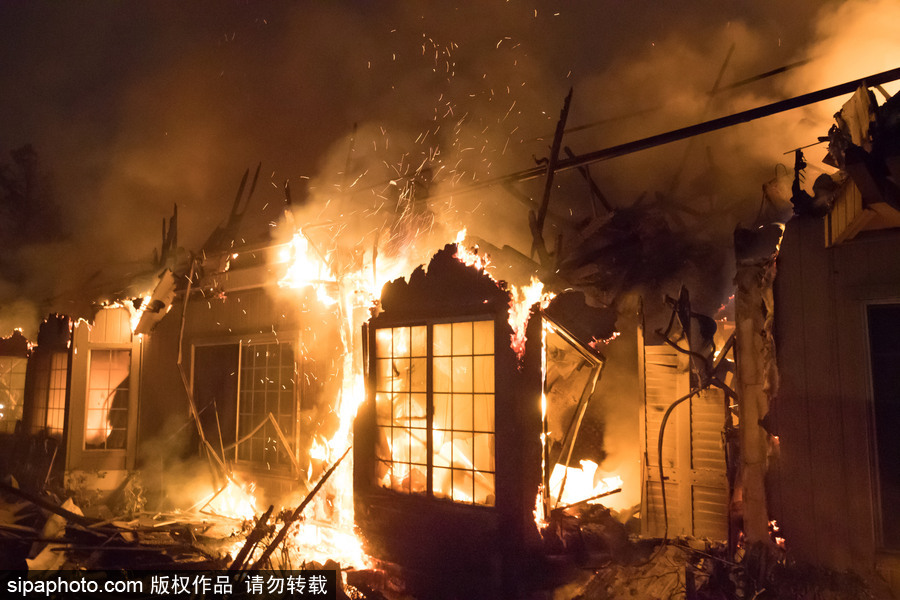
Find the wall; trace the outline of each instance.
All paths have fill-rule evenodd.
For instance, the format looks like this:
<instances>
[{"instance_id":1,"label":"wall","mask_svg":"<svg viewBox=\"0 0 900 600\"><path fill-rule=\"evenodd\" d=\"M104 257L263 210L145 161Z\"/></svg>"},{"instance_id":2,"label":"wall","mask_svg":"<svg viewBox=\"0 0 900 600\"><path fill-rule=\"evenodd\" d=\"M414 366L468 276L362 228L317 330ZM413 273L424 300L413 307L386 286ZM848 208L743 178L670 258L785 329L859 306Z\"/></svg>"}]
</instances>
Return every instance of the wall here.
<instances>
[{"instance_id":1,"label":"wall","mask_svg":"<svg viewBox=\"0 0 900 600\"><path fill-rule=\"evenodd\" d=\"M188 387L194 388L194 353L199 346L260 342L289 341L293 343L295 360L329 361L339 358L337 327L334 315L325 311L315 300L315 293L311 291L294 292L271 285L264 287L258 285L214 294L194 287L184 312L183 295L175 301L170 311L145 340L140 427L140 457L142 466L154 477L174 476L174 470L167 465L186 464L191 457L202 456L186 390L177 363L179 337L183 337L182 348L182 363ZM290 482L261 480L268 473L253 471L252 476L264 489L259 495L274 501L291 487ZM317 408L300 406L298 410L302 421L298 426L302 445L319 421L309 413ZM206 433L215 448L219 448L218 436L214 427ZM199 477L195 468L192 479L208 481L208 470L204 469Z\"/></svg>"},{"instance_id":2,"label":"wall","mask_svg":"<svg viewBox=\"0 0 900 600\"><path fill-rule=\"evenodd\" d=\"M821 220L795 219L788 223L778 263L775 287L775 332L780 383L772 421L780 441L770 469L770 512L779 522L789 553L799 560L839 570L850 569L870 576L878 562L880 571L890 571L891 555L879 553L873 505L875 495L872 453L871 403L865 311L867 302L900 298L900 231L864 233L855 240L825 249ZM896 591L900 590L900 576L886 572Z\"/></svg>"}]
</instances>

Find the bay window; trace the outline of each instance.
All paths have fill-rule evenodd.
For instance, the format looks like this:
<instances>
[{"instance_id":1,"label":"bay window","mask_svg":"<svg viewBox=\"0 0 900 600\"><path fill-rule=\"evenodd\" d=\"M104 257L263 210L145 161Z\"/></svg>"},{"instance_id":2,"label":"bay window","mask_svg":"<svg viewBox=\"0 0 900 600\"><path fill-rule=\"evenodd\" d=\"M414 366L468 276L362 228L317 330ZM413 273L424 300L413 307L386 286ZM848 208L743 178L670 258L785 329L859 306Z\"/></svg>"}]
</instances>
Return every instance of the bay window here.
<instances>
[{"instance_id":1,"label":"bay window","mask_svg":"<svg viewBox=\"0 0 900 600\"><path fill-rule=\"evenodd\" d=\"M494 349L494 321L482 320L380 328L375 330L375 344L376 476L379 486L404 493L429 495L467 504L493 505L495 500Z\"/></svg>"}]
</instances>

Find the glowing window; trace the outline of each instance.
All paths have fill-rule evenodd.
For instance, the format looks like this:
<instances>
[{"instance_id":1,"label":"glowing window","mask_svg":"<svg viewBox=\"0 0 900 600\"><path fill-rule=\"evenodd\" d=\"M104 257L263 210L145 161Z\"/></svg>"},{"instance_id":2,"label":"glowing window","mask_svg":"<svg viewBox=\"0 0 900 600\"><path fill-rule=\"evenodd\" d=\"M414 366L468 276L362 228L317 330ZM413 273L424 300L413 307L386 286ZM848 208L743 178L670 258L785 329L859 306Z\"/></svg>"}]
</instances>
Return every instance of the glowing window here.
<instances>
[{"instance_id":1,"label":"glowing window","mask_svg":"<svg viewBox=\"0 0 900 600\"><path fill-rule=\"evenodd\" d=\"M86 449L124 449L126 445L129 402L129 389L131 354L130 350L91 350L88 378L88 395L85 416L85 436L84 441Z\"/></svg>"},{"instance_id":2,"label":"glowing window","mask_svg":"<svg viewBox=\"0 0 900 600\"><path fill-rule=\"evenodd\" d=\"M62 435L64 427L68 364L68 354L64 352L53 352L47 361L45 354L44 359L38 362L35 389L36 407L34 423L37 430L46 430L50 435L58 437Z\"/></svg>"},{"instance_id":3,"label":"glowing window","mask_svg":"<svg viewBox=\"0 0 900 600\"><path fill-rule=\"evenodd\" d=\"M27 358L4 356L0 358L0 432L12 433L15 429L16 424L22 417L22 412Z\"/></svg>"},{"instance_id":4,"label":"glowing window","mask_svg":"<svg viewBox=\"0 0 900 600\"><path fill-rule=\"evenodd\" d=\"M427 493L458 502L493 505L495 491L494 438L494 325L492 321L465 322L378 329L375 333L375 371L378 478L381 486L408 493ZM429 471L432 479L431 490L427 489Z\"/></svg>"}]
</instances>

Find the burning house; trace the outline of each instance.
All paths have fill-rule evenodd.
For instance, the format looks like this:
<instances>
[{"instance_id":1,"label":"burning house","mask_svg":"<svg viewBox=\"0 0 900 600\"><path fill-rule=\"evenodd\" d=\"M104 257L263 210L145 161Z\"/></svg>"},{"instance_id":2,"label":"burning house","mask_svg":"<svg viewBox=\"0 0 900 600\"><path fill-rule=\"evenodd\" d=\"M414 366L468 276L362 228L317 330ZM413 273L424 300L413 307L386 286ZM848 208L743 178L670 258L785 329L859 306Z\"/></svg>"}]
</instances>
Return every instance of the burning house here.
<instances>
[{"instance_id":1,"label":"burning house","mask_svg":"<svg viewBox=\"0 0 900 600\"><path fill-rule=\"evenodd\" d=\"M34 348L17 339L0 343L0 423L13 442L7 471L34 493L53 479L105 491L126 487L139 473L159 511L191 506L202 514L250 523L239 542L229 541L216 564L237 570L335 560L346 568L399 569L410 590L432 596L518 595L561 556L576 563L602 547L604 560L630 561L644 539L660 545L677 537L728 564L739 550L758 562L787 557L869 577L881 573L897 590L898 521L893 512L900 460L888 440L897 417L895 402L898 317L896 108L893 99L877 108L865 87L844 109L829 141L838 174L817 183L813 196L794 185L795 219L736 234L733 313L708 316L694 311L687 288L656 313L671 312L668 327L645 331L641 302L619 302L628 281L701 247L677 242L662 210L608 205L587 171L595 212L550 250L543 237L554 173L802 105L791 100L563 162L558 157L570 95L563 110L549 161L519 176L547 178L542 203L528 199L533 258L492 246L508 271L540 276L507 282L459 237L418 266L422 252L409 241L439 228L429 210L424 170L402 191L391 223L348 250L333 243L341 223L294 223L290 205L273 206L260 235L248 235L241 205L247 173L228 219L190 259L177 259L171 223L149 285L131 286L87 320L55 316L44 322ZM702 585L683 573L701 573L708 583L723 574L694 556L681 562L675 583L694 594ZM756 593L768 579L746 566L738 580ZM631 384L612 391L602 376L614 370ZM617 409L628 424L615 438L610 416ZM283 542L293 550L276 559L272 552ZM647 553L633 563L650 564L661 555ZM616 439L620 463L608 463ZM631 357L616 366L612 353Z\"/></svg>"}]
</instances>

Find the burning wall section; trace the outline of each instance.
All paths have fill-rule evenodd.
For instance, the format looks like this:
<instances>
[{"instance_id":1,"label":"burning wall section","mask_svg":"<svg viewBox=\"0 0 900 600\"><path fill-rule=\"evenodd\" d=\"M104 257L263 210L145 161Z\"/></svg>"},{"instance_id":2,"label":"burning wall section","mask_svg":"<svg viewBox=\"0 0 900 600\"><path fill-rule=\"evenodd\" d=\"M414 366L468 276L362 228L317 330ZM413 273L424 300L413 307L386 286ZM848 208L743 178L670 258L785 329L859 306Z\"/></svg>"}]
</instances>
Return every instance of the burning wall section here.
<instances>
[{"instance_id":1,"label":"burning wall section","mask_svg":"<svg viewBox=\"0 0 900 600\"><path fill-rule=\"evenodd\" d=\"M538 543L532 511L541 476L541 422L540 319L530 320L522 359L511 347L510 295L481 269L463 264L455 256L456 246L448 246L434 257L426 270L420 267L408 278L385 285L380 310L367 324L367 397L358 414L354 434L354 483L356 519L371 552L429 577L428 586L494 580L513 586L526 559Z\"/></svg>"}]
</instances>

